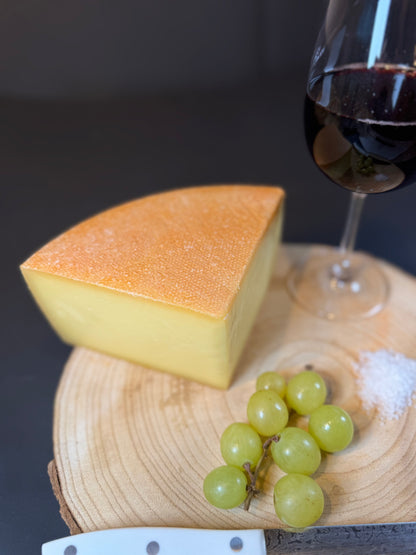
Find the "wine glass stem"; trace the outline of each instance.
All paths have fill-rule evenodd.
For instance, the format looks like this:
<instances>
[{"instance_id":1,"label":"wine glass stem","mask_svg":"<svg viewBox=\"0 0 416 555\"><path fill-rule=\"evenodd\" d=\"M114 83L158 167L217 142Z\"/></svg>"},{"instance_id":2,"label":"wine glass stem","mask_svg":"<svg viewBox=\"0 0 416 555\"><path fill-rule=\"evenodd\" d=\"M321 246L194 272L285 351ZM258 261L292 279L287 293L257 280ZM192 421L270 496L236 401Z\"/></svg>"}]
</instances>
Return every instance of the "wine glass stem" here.
<instances>
[{"instance_id":1,"label":"wine glass stem","mask_svg":"<svg viewBox=\"0 0 416 555\"><path fill-rule=\"evenodd\" d=\"M355 245L360 219L366 195L362 193L352 192L351 196L347 218L344 230L339 247L341 254L348 256L353 250Z\"/></svg>"},{"instance_id":2,"label":"wine glass stem","mask_svg":"<svg viewBox=\"0 0 416 555\"><path fill-rule=\"evenodd\" d=\"M333 264L330 269L331 281L331 289L343 289L346 283L351 283L355 282L357 271L357 267L352 265L350 259L350 255L354 249L361 215L366 194L353 192L351 196L350 201L347 218L339 249L341 256L341 260Z\"/></svg>"}]
</instances>

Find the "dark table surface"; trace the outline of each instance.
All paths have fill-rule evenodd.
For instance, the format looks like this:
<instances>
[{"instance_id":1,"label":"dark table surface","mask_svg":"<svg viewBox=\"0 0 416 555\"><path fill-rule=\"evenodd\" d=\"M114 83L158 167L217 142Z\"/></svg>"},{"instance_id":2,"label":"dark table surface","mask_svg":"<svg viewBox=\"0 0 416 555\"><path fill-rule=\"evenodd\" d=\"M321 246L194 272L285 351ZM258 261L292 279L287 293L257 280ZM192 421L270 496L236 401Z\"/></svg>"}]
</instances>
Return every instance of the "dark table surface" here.
<instances>
[{"instance_id":1,"label":"dark table surface","mask_svg":"<svg viewBox=\"0 0 416 555\"><path fill-rule=\"evenodd\" d=\"M152 192L191 185L232 182L281 184L287 190L287 207L284 240L290 242L338 244L348 203L348 193L327 181L312 164L304 142L302 126L303 75L288 74L284 80L217 91L155 96L58 101L0 99L0 150L2 266L0 401L0 555L24 555L40 553L42 543L68 534L47 476L47 464L53 458L52 439L52 416L55 391L70 349L56 337L39 312L24 285L18 267L31 253L57 234L81 220L111 206ZM373 196L367 200L357 246L416 275L416 186L394 192Z\"/></svg>"}]
</instances>

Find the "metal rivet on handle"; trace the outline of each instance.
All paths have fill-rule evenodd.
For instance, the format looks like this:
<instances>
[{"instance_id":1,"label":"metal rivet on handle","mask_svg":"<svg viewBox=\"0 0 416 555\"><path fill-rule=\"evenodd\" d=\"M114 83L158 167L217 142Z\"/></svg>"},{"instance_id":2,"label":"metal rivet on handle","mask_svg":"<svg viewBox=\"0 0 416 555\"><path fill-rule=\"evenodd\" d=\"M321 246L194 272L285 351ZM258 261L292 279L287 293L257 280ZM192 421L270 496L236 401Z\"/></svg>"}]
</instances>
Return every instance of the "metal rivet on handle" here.
<instances>
[{"instance_id":1,"label":"metal rivet on handle","mask_svg":"<svg viewBox=\"0 0 416 555\"><path fill-rule=\"evenodd\" d=\"M64 551L64 555L76 555L77 553L77 549L74 545L70 545L66 547Z\"/></svg>"},{"instance_id":2,"label":"metal rivet on handle","mask_svg":"<svg viewBox=\"0 0 416 555\"><path fill-rule=\"evenodd\" d=\"M155 541L150 541L146 548L147 555L157 555L159 552L160 548L159 543Z\"/></svg>"},{"instance_id":3,"label":"metal rivet on handle","mask_svg":"<svg viewBox=\"0 0 416 555\"><path fill-rule=\"evenodd\" d=\"M230 542L230 548L234 551L240 551L243 547L243 542L240 537L233 537Z\"/></svg>"}]
</instances>

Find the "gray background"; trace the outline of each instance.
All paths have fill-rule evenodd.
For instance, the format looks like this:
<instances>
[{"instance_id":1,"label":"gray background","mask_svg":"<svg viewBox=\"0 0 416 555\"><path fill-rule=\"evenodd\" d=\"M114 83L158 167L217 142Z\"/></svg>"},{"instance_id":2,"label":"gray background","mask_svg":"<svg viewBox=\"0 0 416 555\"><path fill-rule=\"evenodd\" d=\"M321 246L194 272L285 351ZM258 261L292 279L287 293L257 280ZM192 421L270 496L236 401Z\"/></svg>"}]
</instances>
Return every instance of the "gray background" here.
<instances>
[{"instance_id":1,"label":"gray background","mask_svg":"<svg viewBox=\"0 0 416 555\"><path fill-rule=\"evenodd\" d=\"M326 4L323 0L222 0L82 1L8 0L0 3L0 235L2 239L0 377L0 549L1 555L39 554L41 543L67 534L46 474L46 465L52 458L52 416L55 391L70 348L61 343L43 319L23 284L17 267L36 249L71 225L99 211L138 196L175 187L218 182L279 183L287 190L287 210L284 234L285 241L338 243L349 195L326 180L315 167L308 154L303 138L302 107L309 58ZM357 246L385 259L416 274L414 210L416 202L416 187L368 198Z\"/></svg>"},{"instance_id":2,"label":"gray background","mask_svg":"<svg viewBox=\"0 0 416 555\"><path fill-rule=\"evenodd\" d=\"M79 96L100 94L119 94L216 87L254 81L276 70L304 69L309 60L309 48L314 39L326 1L322 0L209 0L138 0L74 0L67 2L48 0L22 0L18 2L7 0L0 4L0 90L3 94L49 97Z\"/></svg>"}]
</instances>

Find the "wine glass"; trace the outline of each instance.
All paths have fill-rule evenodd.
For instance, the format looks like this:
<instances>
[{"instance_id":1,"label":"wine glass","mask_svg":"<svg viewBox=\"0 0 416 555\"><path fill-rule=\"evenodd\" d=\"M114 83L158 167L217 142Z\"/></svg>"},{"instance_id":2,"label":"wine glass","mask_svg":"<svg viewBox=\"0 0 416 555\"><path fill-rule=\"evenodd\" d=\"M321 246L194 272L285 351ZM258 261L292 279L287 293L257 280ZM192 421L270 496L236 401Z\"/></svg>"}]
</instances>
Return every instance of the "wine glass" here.
<instances>
[{"instance_id":1,"label":"wine glass","mask_svg":"<svg viewBox=\"0 0 416 555\"><path fill-rule=\"evenodd\" d=\"M389 290L388 281L373 258L353 251L363 204L367 194L383 193L416 182L416 0L330 0L322 27L314 50L308 77L304 114L306 140L314 162L331 181L352 192L349 210L339 249L316 249L300 268L294 268L288 278L288 287L291 294L303 307L317 315L331 320L368 317L380 311L387 301Z\"/></svg>"}]
</instances>

